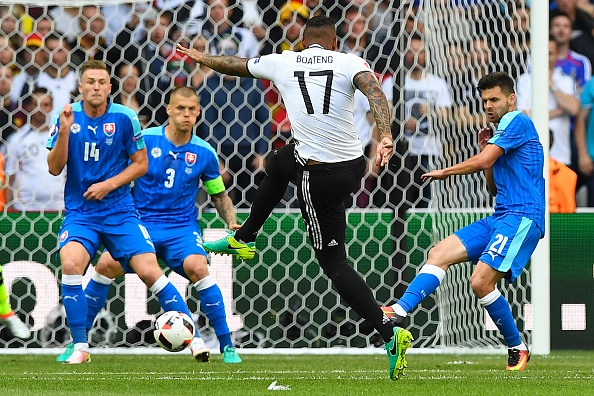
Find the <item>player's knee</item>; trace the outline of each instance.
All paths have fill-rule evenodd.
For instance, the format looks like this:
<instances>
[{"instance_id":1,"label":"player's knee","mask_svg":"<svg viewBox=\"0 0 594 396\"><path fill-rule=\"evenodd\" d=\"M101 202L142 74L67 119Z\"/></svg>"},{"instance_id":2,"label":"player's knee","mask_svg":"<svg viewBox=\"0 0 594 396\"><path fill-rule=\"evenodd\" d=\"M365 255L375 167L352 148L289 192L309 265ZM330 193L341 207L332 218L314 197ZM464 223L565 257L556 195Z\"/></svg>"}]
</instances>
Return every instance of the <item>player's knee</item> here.
<instances>
[{"instance_id":1,"label":"player's knee","mask_svg":"<svg viewBox=\"0 0 594 396\"><path fill-rule=\"evenodd\" d=\"M194 256L185 260L183 266L184 271L189 280L194 283L204 278L209 275L206 256L202 256L196 255L194 258Z\"/></svg>"},{"instance_id":2,"label":"player's knee","mask_svg":"<svg viewBox=\"0 0 594 396\"><path fill-rule=\"evenodd\" d=\"M145 253L132 257L129 262L130 266L142 281L147 285L151 285L164 274L159 266L155 255L151 253Z\"/></svg>"},{"instance_id":3,"label":"player's knee","mask_svg":"<svg viewBox=\"0 0 594 396\"><path fill-rule=\"evenodd\" d=\"M473 291L478 298L481 298L487 295L494 290L494 285L490 283L487 279L476 273L472 273L470 280L471 287Z\"/></svg>"},{"instance_id":4,"label":"player's knee","mask_svg":"<svg viewBox=\"0 0 594 396\"><path fill-rule=\"evenodd\" d=\"M119 276L124 274L124 271L120 263L110 258L105 260L102 255L102 257L99 261L95 267L95 271L101 275L105 276L112 279Z\"/></svg>"},{"instance_id":5,"label":"player's knee","mask_svg":"<svg viewBox=\"0 0 594 396\"><path fill-rule=\"evenodd\" d=\"M447 267L452 263L447 261L448 253L445 247L439 244L430 249L428 254L427 263L437 266L447 271Z\"/></svg>"}]
</instances>

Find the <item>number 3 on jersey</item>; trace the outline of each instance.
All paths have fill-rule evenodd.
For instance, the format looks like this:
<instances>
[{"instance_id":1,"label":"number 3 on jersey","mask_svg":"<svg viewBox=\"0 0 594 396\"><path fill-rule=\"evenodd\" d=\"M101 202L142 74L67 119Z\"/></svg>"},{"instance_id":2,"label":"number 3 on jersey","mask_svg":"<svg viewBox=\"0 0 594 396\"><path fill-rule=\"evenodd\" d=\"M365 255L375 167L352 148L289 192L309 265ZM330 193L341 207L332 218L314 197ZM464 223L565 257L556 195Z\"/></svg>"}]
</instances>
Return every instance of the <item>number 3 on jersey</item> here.
<instances>
[{"instance_id":1,"label":"number 3 on jersey","mask_svg":"<svg viewBox=\"0 0 594 396\"><path fill-rule=\"evenodd\" d=\"M96 146L96 144L94 141L93 143L85 142L84 157L84 161L86 162L90 160L90 159L94 159L96 163L99 159L99 150Z\"/></svg>"},{"instance_id":2,"label":"number 3 on jersey","mask_svg":"<svg viewBox=\"0 0 594 396\"><path fill-rule=\"evenodd\" d=\"M324 94L322 114L328 114L329 112L331 93L333 77L333 70L322 70L324 71L309 72L310 77L326 76L326 82ZM293 76L298 79L300 90L302 94L308 114L314 114L314 110L311 99L305 81L305 71L295 71Z\"/></svg>"},{"instance_id":3,"label":"number 3 on jersey","mask_svg":"<svg viewBox=\"0 0 594 396\"><path fill-rule=\"evenodd\" d=\"M167 179L164 183L164 186L167 188L172 188L174 183L175 174L175 170L171 168L166 169Z\"/></svg>"}]
</instances>

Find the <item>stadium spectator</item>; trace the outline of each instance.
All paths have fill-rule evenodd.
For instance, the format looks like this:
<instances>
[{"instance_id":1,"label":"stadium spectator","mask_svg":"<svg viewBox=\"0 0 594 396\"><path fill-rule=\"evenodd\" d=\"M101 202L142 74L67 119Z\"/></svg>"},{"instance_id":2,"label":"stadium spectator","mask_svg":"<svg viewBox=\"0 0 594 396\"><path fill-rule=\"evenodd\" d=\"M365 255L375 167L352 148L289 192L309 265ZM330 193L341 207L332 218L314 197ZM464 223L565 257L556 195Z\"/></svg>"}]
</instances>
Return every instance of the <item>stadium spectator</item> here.
<instances>
[{"instance_id":1,"label":"stadium spectator","mask_svg":"<svg viewBox=\"0 0 594 396\"><path fill-rule=\"evenodd\" d=\"M55 33L54 21L49 15L44 13L39 18L35 20L34 31L40 35L45 38L51 33Z\"/></svg>"},{"instance_id":2,"label":"stadium spectator","mask_svg":"<svg viewBox=\"0 0 594 396\"><path fill-rule=\"evenodd\" d=\"M116 94L113 98L113 102L121 104L135 111L138 116L141 126L146 125L149 121L151 116L150 111L146 105L144 92L140 88L140 73L138 67L132 64L128 65L124 64L117 69L117 79L119 82L119 88Z\"/></svg>"},{"instance_id":3,"label":"stadium spectator","mask_svg":"<svg viewBox=\"0 0 594 396\"><path fill-rule=\"evenodd\" d=\"M594 25L594 17L589 14L578 7L579 0L556 0L557 8L560 11L568 15L572 22L572 37L570 45L572 49L578 53L585 55L590 60L590 64L594 63L594 37L593 33Z\"/></svg>"},{"instance_id":4,"label":"stadium spectator","mask_svg":"<svg viewBox=\"0 0 594 396\"><path fill-rule=\"evenodd\" d=\"M571 165L571 154L570 131L571 117L577 116L579 109L579 96L576 91L576 85L574 80L569 76L563 73L561 69L555 66L558 60L558 46L554 38L550 35L549 40L549 95L548 99L549 121L549 128L552 130L555 143L551 146L550 152L550 156L566 165ZM517 108L530 116L531 112L532 98L532 72L522 74L518 79L516 88L517 100Z\"/></svg>"},{"instance_id":5,"label":"stadium spectator","mask_svg":"<svg viewBox=\"0 0 594 396\"><path fill-rule=\"evenodd\" d=\"M15 15L11 6L6 6L2 5L4 6L0 6L0 31L3 36L7 37L11 44L12 48L19 48L22 46L23 40L19 26L19 20Z\"/></svg>"},{"instance_id":6,"label":"stadium spectator","mask_svg":"<svg viewBox=\"0 0 594 396\"><path fill-rule=\"evenodd\" d=\"M70 42L76 42L77 37L81 34L81 28L79 20L82 7L70 7L56 6L49 9L48 14L53 19L56 32L62 35Z\"/></svg>"},{"instance_id":7,"label":"stadium spectator","mask_svg":"<svg viewBox=\"0 0 594 396\"><path fill-rule=\"evenodd\" d=\"M200 126L199 135L212 145L220 157L225 185L233 202L237 207L248 208L253 200L264 168L264 159L269 150L269 140L271 135L270 110L265 102L264 88L257 79L242 79L231 76L225 76L215 73L206 80L199 90L203 121ZM219 55L235 55L237 47L233 40L219 42Z\"/></svg>"},{"instance_id":8,"label":"stadium spectator","mask_svg":"<svg viewBox=\"0 0 594 396\"><path fill-rule=\"evenodd\" d=\"M577 83L578 93L582 90L587 81L591 78L592 70L590 60L585 56L574 51L570 47L570 43L572 36L572 25L570 17L565 13L557 11L552 13L550 17L550 33L558 44L558 59L555 66L561 69L564 73L572 78Z\"/></svg>"},{"instance_id":9,"label":"stadium spectator","mask_svg":"<svg viewBox=\"0 0 594 396\"><path fill-rule=\"evenodd\" d=\"M82 63L88 60L98 60L105 61L109 67L113 67L119 60L119 54L109 57L107 51L107 45L103 35L105 30L105 20L102 14L99 6L89 5L82 7L79 19L80 33L76 40L70 42L70 47L72 48L70 60L73 66L78 69Z\"/></svg>"},{"instance_id":10,"label":"stadium spectator","mask_svg":"<svg viewBox=\"0 0 594 396\"><path fill-rule=\"evenodd\" d=\"M281 53L285 50L291 50L298 51L302 49L300 39L302 30L309 17L309 11L307 7L300 2L295 1L291 1L284 4L278 12L276 22L268 29L268 37L262 45L261 54Z\"/></svg>"},{"instance_id":11,"label":"stadium spectator","mask_svg":"<svg viewBox=\"0 0 594 396\"><path fill-rule=\"evenodd\" d=\"M442 133L450 118L450 110L452 106L452 96L446 81L442 78L430 73L426 69L426 63L425 46L422 38L418 35L413 35L410 39L410 43L404 58L406 74L403 86L405 104L405 112L404 133L409 145L405 165L411 176L412 183L407 192L407 200L413 207L422 208L427 208L431 200L431 185L423 185L419 182L421 175L429 171L442 157Z\"/></svg>"},{"instance_id":12,"label":"stadium spectator","mask_svg":"<svg viewBox=\"0 0 594 396\"><path fill-rule=\"evenodd\" d=\"M11 97L13 102L18 103L30 95L33 89L37 84L41 72L48 63L48 55L43 48L43 38L37 33L31 33L26 37L19 53L20 64L22 71L14 77L11 92Z\"/></svg>"},{"instance_id":13,"label":"stadium spectator","mask_svg":"<svg viewBox=\"0 0 594 396\"><path fill-rule=\"evenodd\" d=\"M191 73L191 84L195 89L199 89L206 79L214 73L213 70L203 65L197 65ZM192 47L200 52L210 52L208 45L208 39L201 35L197 35L192 41Z\"/></svg>"},{"instance_id":14,"label":"stadium spectator","mask_svg":"<svg viewBox=\"0 0 594 396\"><path fill-rule=\"evenodd\" d=\"M577 188L583 185L587 187L587 207L594 207L594 112L591 111L594 104L594 79L590 79L583 89L581 96L580 110L575 120L574 132L578 155L579 164L579 168Z\"/></svg>"},{"instance_id":15,"label":"stadium spectator","mask_svg":"<svg viewBox=\"0 0 594 396\"><path fill-rule=\"evenodd\" d=\"M209 39L209 46L214 55L219 42L230 38L235 41L238 48L237 53L239 57L249 58L257 56L260 50L258 41L252 32L248 29L241 27L232 24L231 18L237 7L230 7L230 0L205 0L207 12L203 27L202 34Z\"/></svg>"},{"instance_id":16,"label":"stadium spectator","mask_svg":"<svg viewBox=\"0 0 594 396\"><path fill-rule=\"evenodd\" d=\"M573 170L561 162L549 156L549 183L550 187L549 196L549 209L550 213L574 213L576 210L576 188L578 176ZM549 134L551 148L554 142L554 135L550 129Z\"/></svg>"},{"instance_id":17,"label":"stadium spectator","mask_svg":"<svg viewBox=\"0 0 594 396\"><path fill-rule=\"evenodd\" d=\"M4 35L0 33L0 65L5 66L7 65L12 67L15 69L12 71L18 71L18 67L15 65L16 61L16 51L12 46L10 40Z\"/></svg>"},{"instance_id":18,"label":"stadium spectator","mask_svg":"<svg viewBox=\"0 0 594 396\"><path fill-rule=\"evenodd\" d=\"M45 49L48 53L48 63L41 73L37 82L37 86L47 88L51 94L53 101L53 111L52 120L58 116L59 112L64 105L72 102L73 96L75 96L78 85L78 78L69 61L70 45L62 36L52 33L45 37Z\"/></svg>"},{"instance_id":19,"label":"stadium spectator","mask_svg":"<svg viewBox=\"0 0 594 396\"><path fill-rule=\"evenodd\" d=\"M64 191L65 177L64 173L54 176L48 173L47 157L49 152L45 147L50 128L50 116L52 112L52 98L50 93L46 88L36 87L30 96L23 100L23 107L29 121L9 138L7 146L6 165L6 174L8 187L5 191L6 204L8 208L18 211L61 211L64 207Z\"/></svg>"},{"instance_id":20,"label":"stadium spectator","mask_svg":"<svg viewBox=\"0 0 594 396\"><path fill-rule=\"evenodd\" d=\"M2 106L0 106L0 153L6 153L5 145L10 135L14 133L16 129L22 125L22 119L16 119L20 125L14 125L15 118L14 117L17 107L17 103L12 101L11 94L11 87L13 80L13 71L10 66L0 65L0 101L2 102Z\"/></svg>"},{"instance_id":21,"label":"stadium spectator","mask_svg":"<svg viewBox=\"0 0 594 396\"><path fill-rule=\"evenodd\" d=\"M450 46L448 72L446 79L453 95L453 106L452 133L444 137L445 151L453 155L455 161L466 159L478 153L476 146L476 132L488 125L486 115L482 109L482 103L476 87L481 77L489 73L492 67L490 46L485 38L477 37L466 42L457 43ZM479 175L462 175L454 182L448 181L443 182L447 187L442 189L447 207L485 207L492 206L492 198L488 193L486 186L485 179Z\"/></svg>"}]
</instances>

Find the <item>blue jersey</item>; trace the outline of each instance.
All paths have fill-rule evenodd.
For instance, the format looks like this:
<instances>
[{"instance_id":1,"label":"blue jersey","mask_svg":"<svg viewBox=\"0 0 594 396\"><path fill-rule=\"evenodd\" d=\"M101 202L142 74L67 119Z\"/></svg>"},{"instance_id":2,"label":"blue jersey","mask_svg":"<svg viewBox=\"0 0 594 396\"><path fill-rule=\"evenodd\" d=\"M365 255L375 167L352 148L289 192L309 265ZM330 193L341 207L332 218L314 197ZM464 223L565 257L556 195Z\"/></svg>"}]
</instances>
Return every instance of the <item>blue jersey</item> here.
<instances>
[{"instance_id":1,"label":"blue jersey","mask_svg":"<svg viewBox=\"0 0 594 396\"><path fill-rule=\"evenodd\" d=\"M164 126L145 129L143 134L148 152L149 162L149 168L147 173L135 181L134 190L134 202L143 222L174 222L178 223L197 222L196 196L200 185L200 179L208 186L208 182L220 179L218 155L210 145L196 136L192 136L190 142L185 145L177 147L166 138ZM224 189L215 191L209 190L209 194L219 192Z\"/></svg>"},{"instance_id":2,"label":"blue jersey","mask_svg":"<svg viewBox=\"0 0 594 396\"><path fill-rule=\"evenodd\" d=\"M141 128L137 116L133 110L119 104L108 103L107 111L102 116L95 118L89 117L84 112L82 102L72 103L74 122L70 129L68 153L68 158L66 166L67 176L64 193L66 213L74 212L107 214L134 208L129 186L125 185L113 190L101 200L87 200L83 195L92 184L104 181L121 173L129 165L129 157L136 152L145 147L141 132ZM59 123L58 119L45 146L51 150L54 146L58 137Z\"/></svg>"},{"instance_id":3,"label":"blue jersey","mask_svg":"<svg viewBox=\"0 0 594 396\"><path fill-rule=\"evenodd\" d=\"M505 114L499 123L496 133L488 142L502 148L506 152L499 157L493 165L493 176L497 189L494 218L509 214L514 214L528 218L534 221L544 234L545 190L545 181L543 177L544 156L543 149L533 122L528 116L518 110Z\"/></svg>"}]
</instances>

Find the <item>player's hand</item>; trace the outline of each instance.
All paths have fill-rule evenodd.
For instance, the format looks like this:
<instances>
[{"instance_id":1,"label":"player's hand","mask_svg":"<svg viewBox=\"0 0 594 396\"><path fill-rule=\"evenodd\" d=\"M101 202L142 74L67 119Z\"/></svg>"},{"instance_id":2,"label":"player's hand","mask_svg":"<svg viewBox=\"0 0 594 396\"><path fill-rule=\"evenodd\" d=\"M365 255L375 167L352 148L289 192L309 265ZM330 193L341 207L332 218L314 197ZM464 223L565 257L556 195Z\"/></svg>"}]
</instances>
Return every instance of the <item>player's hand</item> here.
<instances>
[{"instance_id":1,"label":"player's hand","mask_svg":"<svg viewBox=\"0 0 594 396\"><path fill-rule=\"evenodd\" d=\"M492 136L491 135L491 128L487 126L485 126L479 131L478 136L478 143L480 151L482 152L484 148L488 145L488 142Z\"/></svg>"},{"instance_id":2,"label":"player's hand","mask_svg":"<svg viewBox=\"0 0 594 396\"><path fill-rule=\"evenodd\" d=\"M66 104L62 109L59 114L60 124L61 127L64 127L64 130L70 131L70 129L74 122L74 115L73 113L71 104Z\"/></svg>"},{"instance_id":3,"label":"player's hand","mask_svg":"<svg viewBox=\"0 0 594 396\"><path fill-rule=\"evenodd\" d=\"M421 176L423 182L428 181L430 182L434 180L443 180L447 178L448 177L443 170L439 169L441 170L436 170L426 173Z\"/></svg>"},{"instance_id":4,"label":"player's hand","mask_svg":"<svg viewBox=\"0 0 594 396\"><path fill-rule=\"evenodd\" d=\"M580 155L579 158L579 169L581 173L587 176L591 175L594 170L594 165L592 160L589 155Z\"/></svg>"},{"instance_id":5,"label":"player's hand","mask_svg":"<svg viewBox=\"0 0 594 396\"><path fill-rule=\"evenodd\" d=\"M109 181L104 181L102 182L96 183L90 186L87 190L83 195L87 200L101 200L110 192L115 188Z\"/></svg>"},{"instance_id":6,"label":"player's hand","mask_svg":"<svg viewBox=\"0 0 594 396\"><path fill-rule=\"evenodd\" d=\"M202 63L203 60L205 55L204 53L200 52L193 48L187 48L178 43L176 46L176 51L192 59L198 63Z\"/></svg>"},{"instance_id":7,"label":"player's hand","mask_svg":"<svg viewBox=\"0 0 594 396\"><path fill-rule=\"evenodd\" d=\"M391 137L385 136L381 138L377 148L376 154L375 165L382 167L388 163L393 151L393 141Z\"/></svg>"}]
</instances>

